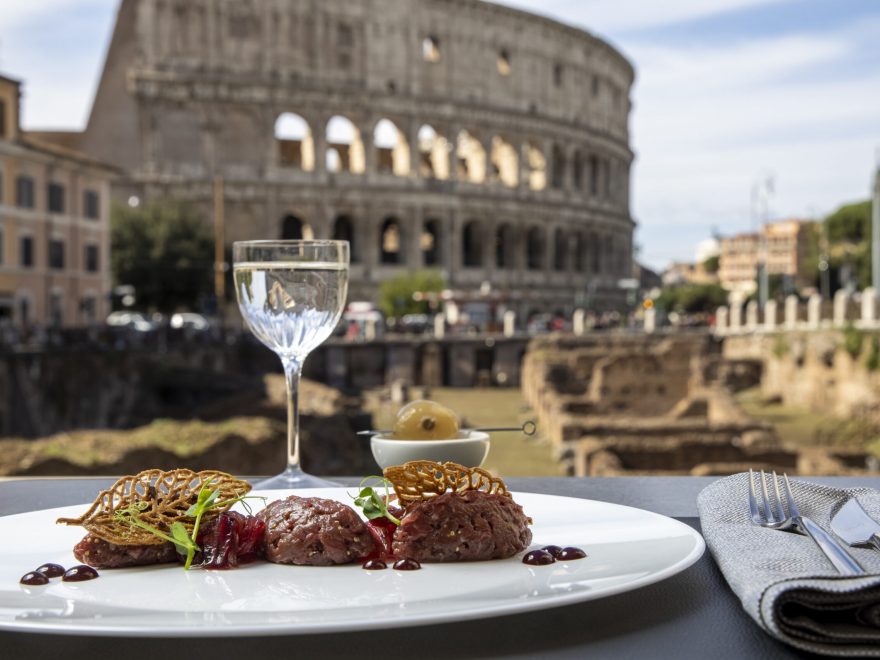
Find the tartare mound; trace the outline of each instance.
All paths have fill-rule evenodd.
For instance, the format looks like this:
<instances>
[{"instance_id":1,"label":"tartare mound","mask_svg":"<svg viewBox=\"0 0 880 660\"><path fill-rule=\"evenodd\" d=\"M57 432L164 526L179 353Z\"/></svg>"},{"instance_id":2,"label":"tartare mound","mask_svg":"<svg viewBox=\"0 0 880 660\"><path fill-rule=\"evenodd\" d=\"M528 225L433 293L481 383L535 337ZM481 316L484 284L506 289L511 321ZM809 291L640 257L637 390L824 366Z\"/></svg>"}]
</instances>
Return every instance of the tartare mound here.
<instances>
[{"instance_id":1,"label":"tartare mound","mask_svg":"<svg viewBox=\"0 0 880 660\"><path fill-rule=\"evenodd\" d=\"M97 568L120 568L178 561L178 556L175 547L171 542L165 542L158 544L118 545L107 541L91 534L87 534L73 549L73 554L79 562Z\"/></svg>"}]
</instances>

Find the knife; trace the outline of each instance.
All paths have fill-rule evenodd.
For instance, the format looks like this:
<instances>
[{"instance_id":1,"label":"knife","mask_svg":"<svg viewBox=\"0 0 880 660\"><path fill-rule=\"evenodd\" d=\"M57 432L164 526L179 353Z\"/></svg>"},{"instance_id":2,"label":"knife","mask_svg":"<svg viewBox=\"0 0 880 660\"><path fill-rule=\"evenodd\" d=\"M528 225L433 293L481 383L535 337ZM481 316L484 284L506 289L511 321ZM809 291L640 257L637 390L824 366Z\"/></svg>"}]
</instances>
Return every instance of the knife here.
<instances>
[{"instance_id":1,"label":"knife","mask_svg":"<svg viewBox=\"0 0 880 660\"><path fill-rule=\"evenodd\" d=\"M850 545L872 545L880 551L880 523L872 519L856 499L849 499L832 519L831 526L834 533Z\"/></svg>"}]
</instances>

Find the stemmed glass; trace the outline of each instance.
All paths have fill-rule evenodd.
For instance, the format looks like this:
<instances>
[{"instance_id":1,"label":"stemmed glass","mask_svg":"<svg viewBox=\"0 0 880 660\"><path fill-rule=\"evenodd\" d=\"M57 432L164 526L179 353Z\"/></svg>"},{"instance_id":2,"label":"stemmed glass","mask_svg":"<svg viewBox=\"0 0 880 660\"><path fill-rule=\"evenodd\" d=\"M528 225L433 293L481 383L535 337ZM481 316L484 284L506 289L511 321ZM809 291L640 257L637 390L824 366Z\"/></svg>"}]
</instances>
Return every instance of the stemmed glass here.
<instances>
[{"instance_id":1,"label":"stemmed glass","mask_svg":"<svg viewBox=\"0 0 880 660\"><path fill-rule=\"evenodd\" d=\"M281 358L286 378L288 423L287 432L288 455L286 470L279 475L256 484L259 489L312 488L337 485L304 473L300 466L298 393L302 365L306 356L329 336L339 321L346 301L349 272L349 243L345 241L317 240L237 241L233 246L234 278L236 293L241 314L252 333Z\"/></svg>"}]
</instances>

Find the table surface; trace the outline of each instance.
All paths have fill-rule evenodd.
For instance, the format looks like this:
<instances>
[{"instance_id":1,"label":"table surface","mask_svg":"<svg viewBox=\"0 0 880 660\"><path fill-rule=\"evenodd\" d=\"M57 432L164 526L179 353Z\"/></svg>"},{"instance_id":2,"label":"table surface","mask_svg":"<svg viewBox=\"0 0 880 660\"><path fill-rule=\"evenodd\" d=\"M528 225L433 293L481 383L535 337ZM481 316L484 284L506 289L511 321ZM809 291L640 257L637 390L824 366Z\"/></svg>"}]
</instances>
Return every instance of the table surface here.
<instances>
[{"instance_id":1,"label":"table surface","mask_svg":"<svg viewBox=\"0 0 880 660\"><path fill-rule=\"evenodd\" d=\"M120 649L120 639L0 632L0 655L4 658L122 658L129 660L175 657L220 658L249 657L257 648L261 657L344 658L351 660L385 657L456 658L699 658L786 658L809 657L770 638L745 614L708 552L694 566L662 582L612 597L542 611L481 620L382 631L251 638L195 639L142 639L125 641ZM633 506L676 518L699 530L695 496L715 478L679 477L619 477L611 478L507 478L511 490L585 498ZM90 501L100 489L112 484L112 479L17 479L0 481L0 516ZM880 477L817 477L810 480L838 487L869 486L880 489ZM346 485L356 484L358 479L339 479Z\"/></svg>"}]
</instances>

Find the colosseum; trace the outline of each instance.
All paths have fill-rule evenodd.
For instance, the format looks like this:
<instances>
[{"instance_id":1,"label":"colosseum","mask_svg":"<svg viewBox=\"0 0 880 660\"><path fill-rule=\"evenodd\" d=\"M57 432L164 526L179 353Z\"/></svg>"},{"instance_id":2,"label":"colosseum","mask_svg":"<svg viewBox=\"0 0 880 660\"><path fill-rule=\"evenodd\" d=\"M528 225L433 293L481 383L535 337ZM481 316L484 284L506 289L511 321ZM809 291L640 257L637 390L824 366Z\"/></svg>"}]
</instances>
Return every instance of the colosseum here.
<instances>
[{"instance_id":1,"label":"colosseum","mask_svg":"<svg viewBox=\"0 0 880 660\"><path fill-rule=\"evenodd\" d=\"M518 313L616 308L625 303L619 280L630 276L633 224L629 210L629 175L633 154L627 141L633 66L608 43L587 32L539 16L477 0L123 0L85 133L65 137L85 152L122 168L127 174L116 190L120 199L173 197L191 201L211 221L218 181L222 180L226 240L311 237L348 239L352 245L352 301L373 299L380 281L410 269L439 268L452 290L487 293Z\"/></svg>"}]
</instances>

